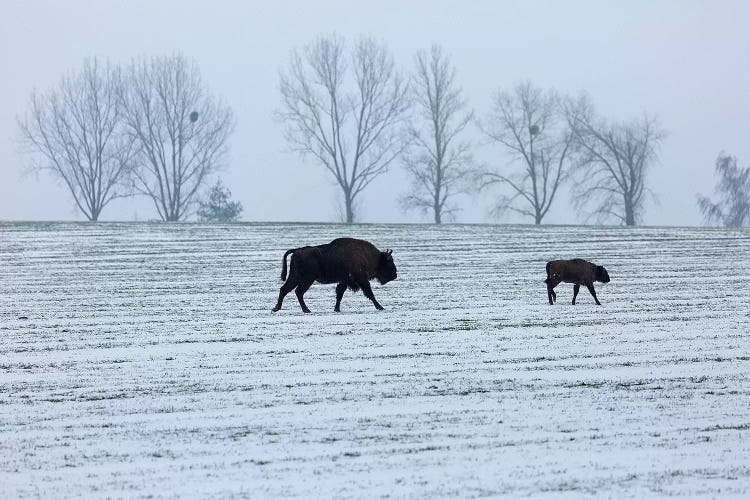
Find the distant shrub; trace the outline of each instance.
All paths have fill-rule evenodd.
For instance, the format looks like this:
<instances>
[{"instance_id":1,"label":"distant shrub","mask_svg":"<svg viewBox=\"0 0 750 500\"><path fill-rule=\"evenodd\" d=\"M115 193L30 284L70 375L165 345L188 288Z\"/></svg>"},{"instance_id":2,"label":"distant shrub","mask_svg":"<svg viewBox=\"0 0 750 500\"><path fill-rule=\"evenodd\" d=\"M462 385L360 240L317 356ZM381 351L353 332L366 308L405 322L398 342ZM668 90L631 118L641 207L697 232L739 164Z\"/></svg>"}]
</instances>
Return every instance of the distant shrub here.
<instances>
[{"instance_id":1,"label":"distant shrub","mask_svg":"<svg viewBox=\"0 0 750 500\"><path fill-rule=\"evenodd\" d=\"M200 201L197 213L199 221L204 222L231 222L239 220L243 208L240 202L236 201L231 201L231 191L222 184L221 180L218 180L215 185L211 188L208 195L208 199Z\"/></svg>"},{"instance_id":2,"label":"distant shrub","mask_svg":"<svg viewBox=\"0 0 750 500\"><path fill-rule=\"evenodd\" d=\"M727 227L740 227L750 225L750 166L742 168L737 165L737 158L722 152L716 160L715 172L719 179L715 189L719 201L715 202L706 196L698 195L698 207L703 214L707 225L715 224Z\"/></svg>"}]
</instances>

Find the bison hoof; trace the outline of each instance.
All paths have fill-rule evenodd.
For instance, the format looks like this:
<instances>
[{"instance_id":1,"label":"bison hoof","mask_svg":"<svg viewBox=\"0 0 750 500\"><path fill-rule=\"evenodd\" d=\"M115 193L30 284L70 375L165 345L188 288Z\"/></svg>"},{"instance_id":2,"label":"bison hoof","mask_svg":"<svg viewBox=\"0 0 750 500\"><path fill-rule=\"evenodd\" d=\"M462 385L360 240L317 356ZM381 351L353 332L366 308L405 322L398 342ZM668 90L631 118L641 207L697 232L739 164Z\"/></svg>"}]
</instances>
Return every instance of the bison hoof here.
<instances>
[{"instance_id":1,"label":"bison hoof","mask_svg":"<svg viewBox=\"0 0 750 500\"><path fill-rule=\"evenodd\" d=\"M308 309L306 308L302 310L304 311L302 312L306 313L310 313L312 312Z\"/></svg>"},{"instance_id":2,"label":"bison hoof","mask_svg":"<svg viewBox=\"0 0 750 500\"><path fill-rule=\"evenodd\" d=\"M341 308L335 307L334 310L334 312L341 312L340 309Z\"/></svg>"},{"instance_id":3,"label":"bison hoof","mask_svg":"<svg viewBox=\"0 0 750 500\"><path fill-rule=\"evenodd\" d=\"M275 307L270 311L274 313L280 310L280 308L279 307Z\"/></svg>"}]
</instances>

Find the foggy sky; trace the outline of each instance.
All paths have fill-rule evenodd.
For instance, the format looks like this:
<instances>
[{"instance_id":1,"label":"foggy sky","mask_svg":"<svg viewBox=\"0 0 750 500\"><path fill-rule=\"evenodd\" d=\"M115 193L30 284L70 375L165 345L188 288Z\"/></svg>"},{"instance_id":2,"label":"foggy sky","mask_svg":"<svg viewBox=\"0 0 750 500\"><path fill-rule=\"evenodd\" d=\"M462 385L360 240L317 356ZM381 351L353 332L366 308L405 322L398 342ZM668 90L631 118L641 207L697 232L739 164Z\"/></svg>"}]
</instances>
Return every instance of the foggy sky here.
<instances>
[{"instance_id":1,"label":"foggy sky","mask_svg":"<svg viewBox=\"0 0 750 500\"><path fill-rule=\"evenodd\" d=\"M126 64L136 56L168 55L178 51L199 63L206 86L234 109L238 125L230 141L229 164L219 175L244 207L243 221L337 221L339 193L330 174L321 167L286 150L281 125L273 120L273 111L279 108L278 73L287 66L290 49L303 46L320 34L335 32L350 40L363 32L386 42L402 68L411 69L414 53L435 43L442 45L457 67L457 79L478 116L486 115L493 93L527 79L535 85L573 94L586 89L600 114L613 119L636 118L645 111L656 115L668 135L661 148L660 161L649 173L649 185L658 195L658 205L648 203L644 223L654 225L694 225L702 223L695 201L695 193L712 194L714 184L713 165L720 150L737 155L742 166L750 164L750 1L647 1L609 2L391 1L365 2L325 0L299 1L40 1L4 0L0 26L0 220L82 220L65 188L50 176L23 173L28 160L19 154L16 116L24 114L32 88L44 90L56 85L64 72L79 69L86 57L95 56ZM416 213L402 214L397 201L409 184L401 166L394 163L389 173L374 181L360 201L359 220L366 222L430 221ZM151 202L144 198L117 200L103 210L102 220L145 220L158 218ZM457 222L487 222L494 192L460 198ZM475 150L476 159L498 167L508 163L499 147L487 143L474 127L467 137L481 143ZM568 204L566 185L544 222L573 223L582 221ZM499 222L532 222L509 214Z\"/></svg>"}]
</instances>

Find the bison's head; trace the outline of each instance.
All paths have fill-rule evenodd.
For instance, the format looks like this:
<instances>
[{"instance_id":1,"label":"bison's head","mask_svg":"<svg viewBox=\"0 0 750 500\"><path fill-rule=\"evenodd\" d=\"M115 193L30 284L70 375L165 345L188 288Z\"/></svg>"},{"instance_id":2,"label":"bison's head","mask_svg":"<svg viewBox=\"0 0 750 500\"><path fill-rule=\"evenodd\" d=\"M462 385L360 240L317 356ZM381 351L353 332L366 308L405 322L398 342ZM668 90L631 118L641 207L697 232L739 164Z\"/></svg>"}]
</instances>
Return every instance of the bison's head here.
<instances>
[{"instance_id":1,"label":"bison's head","mask_svg":"<svg viewBox=\"0 0 750 500\"><path fill-rule=\"evenodd\" d=\"M602 266L597 266L596 269L596 280L600 282L607 283L611 280L606 269Z\"/></svg>"},{"instance_id":2,"label":"bison's head","mask_svg":"<svg viewBox=\"0 0 750 500\"><path fill-rule=\"evenodd\" d=\"M392 255L392 250L386 250L385 252L381 252L376 277L379 283L384 284L397 278L397 270Z\"/></svg>"}]
</instances>

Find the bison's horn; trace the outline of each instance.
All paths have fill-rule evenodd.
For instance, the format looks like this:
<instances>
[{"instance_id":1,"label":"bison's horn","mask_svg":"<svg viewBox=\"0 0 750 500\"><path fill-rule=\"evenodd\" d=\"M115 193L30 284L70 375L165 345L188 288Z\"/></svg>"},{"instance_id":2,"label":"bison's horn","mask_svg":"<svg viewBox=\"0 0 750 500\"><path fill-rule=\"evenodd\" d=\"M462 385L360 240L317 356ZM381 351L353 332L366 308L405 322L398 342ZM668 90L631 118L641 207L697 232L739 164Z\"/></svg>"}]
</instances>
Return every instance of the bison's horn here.
<instances>
[{"instance_id":1,"label":"bison's horn","mask_svg":"<svg viewBox=\"0 0 750 500\"><path fill-rule=\"evenodd\" d=\"M386 253L389 255L390 255L394 252L393 251L389 249L385 251L387 252Z\"/></svg>"}]
</instances>

